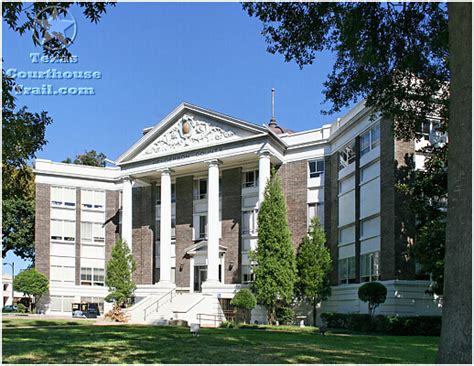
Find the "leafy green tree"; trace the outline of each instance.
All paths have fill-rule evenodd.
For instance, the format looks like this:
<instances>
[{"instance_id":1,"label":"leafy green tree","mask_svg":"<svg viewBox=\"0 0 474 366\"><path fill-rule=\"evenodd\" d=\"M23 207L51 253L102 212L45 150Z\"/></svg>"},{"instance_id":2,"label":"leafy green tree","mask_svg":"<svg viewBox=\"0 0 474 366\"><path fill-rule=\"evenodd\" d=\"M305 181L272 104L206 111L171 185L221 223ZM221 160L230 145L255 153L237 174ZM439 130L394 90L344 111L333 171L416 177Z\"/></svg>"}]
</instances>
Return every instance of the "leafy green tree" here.
<instances>
[{"instance_id":1,"label":"leafy green tree","mask_svg":"<svg viewBox=\"0 0 474 366\"><path fill-rule=\"evenodd\" d=\"M465 164L465 156L471 156L472 116L472 3L438 3L402 2L370 3L364 2L326 3L319 2L299 3L244 3L243 7L252 16L258 17L264 24L263 33L268 43L270 52L283 54L286 61L295 60L300 67L313 63L319 51L331 51L337 56L332 71L324 85L326 99L333 105L328 112L335 112L352 102L365 98L367 106L394 121L395 136L408 140L416 137L417 127L437 113L441 120L439 126L441 132L447 129L449 116L449 149L448 158L450 169L448 177L449 208L447 217L443 307L443 324L438 359L441 363L471 363L472 352L472 284L469 280L459 283L459 278L472 278L472 224L471 213L472 203L471 164Z\"/></svg>"},{"instance_id":2,"label":"leafy green tree","mask_svg":"<svg viewBox=\"0 0 474 366\"><path fill-rule=\"evenodd\" d=\"M249 289L245 288L239 290L231 301L231 305L238 309L237 317L237 321L243 318L244 322L250 322L250 314L251 310L255 308L256 304L256 300L255 297Z\"/></svg>"},{"instance_id":3,"label":"leafy green tree","mask_svg":"<svg viewBox=\"0 0 474 366\"><path fill-rule=\"evenodd\" d=\"M438 295L443 295L446 228L447 190L448 175L447 162L447 146L431 147L424 149L430 158L426 159L424 170L412 171L405 182L400 183L398 188L409 196L411 209L415 213L417 221L416 229L416 237L413 246L409 248L409 254L414 257L420 265L420 272L430 276L432 281L432 285L430 291Z\"/></svg>"},{"instance_id":4,"label":"leafy green tree","mask_svg":"<svg viewBox=\"0 0 474 366\"><path fill-rule=\"evenodd\" d=\"M375 311L378 306L386 301L387 291L386 287L382 284L378 282L369 282L360 286L358 290L358 296L361 301L368 303L368 309L369 315L373 317L375 313Z\"/></svg>"},{"instance_id":5,"label":"leafy green tree","mask_svg":"<svg viewBox=\"0 0 474 366\"><path fill-rule=\"evenodd\" d=\"M106 163L105 158L106 160L106 155L102 153L98 153L94 150L87 151L87 149L84 154L80 154L76 155L75 159L73 160L70 158L65 159L63 162L64 163L84 165L101 167L105 167Z\"/></svg>"},{"instance_id":6,"label":"leafy green tree","mask_svg":"<svg viewBox=\"0 0 474 366\"><path fill-rule=\"evenodd\" d=\"M38 304L42 296L48 292L49 286L49 282L47 277L43 273L39 272L32 268L23 271L16 275L13 282L13 286L15 291L21 292L28 296L30 300L29 302L30 306L29 311L31 312L32 301L31 300L33 296L35 299L35 303Z\"/></svg>"},{"instance_id":7,"label":"leafy green tree","mask_svg":"<svg viewBox=\"0 0 474 366\"><path fill-rule=\"evenodd\" d=\"M15 92L19 87L13 78L9 77L2 68L2 193L2 217L3 223L2 227L3 241L2 253L3 257L11 250L17 255L24 259L34 260L34 230L30 229L34 227L34 178L31 172L30 161L36 157L36 153L46 144L45 133L46 127L52 123L52 119L46 111L38 112L30 112L26 106L17 107L16 103ZM13 31L21 35L30 34L34 45L38 45L38 39L47 30L43 27L47 22L36 22L35 19L45 20L52 16L55 8L60 7L60 13L71 7L74 3L64 3L34 2L30 4L19 2L3 2L2 7L2 20ZM43 53L53 59L70 59L72 55L67 48L70 42L62 44L53 38L41 46ZM107 7L115 4L111 3L78 3L78 6L83 9L83 14L89 21L97 23L106 12ZM21 213L22 218L14 216ZM32 191L27 186L33 186Z\"/></svg>"},{"instance_id":8,"label":"leafy green tree","mask_svg":"<svg viewBox=\"0 0 474 366\"><path fill-rule=\"evenodd\" d=\"M296 267L295 252L292 244L291 235L288 225L287 209L285 199L282 190L279 176L274 172L265 189L265 194L258 213L258 242L256 251L251 254L257 264L254 270L255 280L253 284L257 302L265 307L268 312L268 320L270 324L275 321L277 303L284 303L288 304L292 301L296 276Z\"/></svg>"},{"instance_id":9,"label":"leafy green tree","mask_svg":"<svg viewBox=\"0 0 474 366\"><path fill-rule=\"evenodd\" d=\"M330 274L332 270L332 261L330 253L328 249L325 245L326 240L324 230L318 218L314 217L311 222L309 233L308 237L305 237L299 249L297 259L298 283L297 281L296 291L299 298L308 302L313 306L313 324L316 325L317 309L317 305L328 298L331 294Z\"/></svg>"},{"instance_id":10,"label":"leafy green tree","mask_svg":"<svg viewBox=\"0 0 474 366\"><path fill-rule=\"evenodd\" d=\"M106 301L111 302L118 306L123 307L130 304L136 286L133 280L132 275L136 268L136 264L134 259L127 244L124 240L119 239L115 243L112 249L111 258L107 264L105 284L109 287L110 292L105 299Z\"/></svg>"}]
</instances>

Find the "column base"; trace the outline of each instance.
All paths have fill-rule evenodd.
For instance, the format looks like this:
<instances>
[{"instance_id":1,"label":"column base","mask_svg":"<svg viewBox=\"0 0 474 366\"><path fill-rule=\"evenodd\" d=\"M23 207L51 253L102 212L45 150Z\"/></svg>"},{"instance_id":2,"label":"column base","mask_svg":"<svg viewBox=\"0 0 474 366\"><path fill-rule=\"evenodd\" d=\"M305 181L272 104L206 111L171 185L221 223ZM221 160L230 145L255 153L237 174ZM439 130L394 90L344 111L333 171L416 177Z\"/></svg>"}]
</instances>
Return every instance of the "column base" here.
<instances>
[{"instance_id":1,"label":"column base","mask_svg":"<svg viewBox=\"0 0 474 366\"><path fill-rule=\"evenodd\" d=\"M176 288L176 285L170 281L160 281L154 285L159 289L159 290L170 291Z\"/></svg>"},{"instance_id":2,"label":"column base","mask_svg":"<svg viewBox=\"0 0 474 366\"><path fill-rule=\"evenodd\" d=\"M208 280L204 282L201 284L202 293L206 293L213 294L220 293L222 290L223 286L222 282L221 282L217 280Z\"/></svg>"}]
</instances>

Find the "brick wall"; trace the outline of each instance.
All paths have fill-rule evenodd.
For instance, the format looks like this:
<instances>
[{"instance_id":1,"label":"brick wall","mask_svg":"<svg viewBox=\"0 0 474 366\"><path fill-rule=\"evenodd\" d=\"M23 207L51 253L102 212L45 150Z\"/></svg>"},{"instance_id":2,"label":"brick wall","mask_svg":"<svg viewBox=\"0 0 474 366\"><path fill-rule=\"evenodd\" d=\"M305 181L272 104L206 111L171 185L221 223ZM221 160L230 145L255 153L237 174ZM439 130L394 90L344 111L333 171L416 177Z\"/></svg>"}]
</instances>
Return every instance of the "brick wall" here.
<instances>
[{"instance_id":1,"label":"brick wall","mask_svg":"<svg viewBox=\"0 0 474 366\"><path fill-rule=\"evenodd\" d=\"M36 270L46 275L49 280L50 266L50 185L46 184L38 183L36 184L35 213L35 266Z\"/></svg>"},{"instance_id":2,"label":"brick wall","mask_svg":"<svg viewBox=\"0 0 474 366\"><path fill-rule=\"evenodd\" d=\"M132 253L136 261L136 270L133 275L134 281L138 284L152 284L153 278L153 231L154 223L152 199L152 186L140 187L133 188L132 193Z\"/></svg>"},{"instance_id":3,"label":"brick wall","mask_svg":"<svg viewBox=\"0 0 474 366\"><path fill-rule=\"evenodd\" d=\"M289 227L292 233L293 247L298 248L301 243L302 239L307 233L307 181L308 177L307 168L307 160L301 160L284 164L279 168L278 173L281 178L282 186L286 199L288 210L288 217Z\"/></svg>"},{"instance_id":4,"label":"brick wall","mask_svg":"<svg viewBox=\"0 0 474 366\"><path fill-rule=\"evenodd\" d=\"M325 229L327 246L329 247L333 264L333 270L330 277L332 285L338 285L338 154L334 153L333 155L325 157L325 173L324 180L325 178L324 195L324 209L325 221L324 225Z\"/></svg>"},{"instance_id":5,"label":"brick wall","mask_svg":"<svg viewBox=\"0 0 474 366\"><path fill-rule=\"evenodd\" d=\"M192 239L193 225L193 176L186 176L176 178L176 287L189 287L190 276L189 259L185 257L185 248L189 247L193 243ZM180 263L184 264L180 270Z\"/></svg>"},{"instance_id":6,"label":"brick wall","mask_svg":"<svg viewBox=\"0 0 474 366\"><path fill-rule=\"evenodd\" d=\"M222 175L222 237L219 243L227 248L224 271L225 275L225 283L241 283L240 269L241 265L241 251L240 232L242 211L241 210L241 186L242 168L223 170ZM232 260L234 266L229 270L229 265Z\"/></svg>"},{"instance_id":7,"label":"brick wall","mask_svg":"<svg viewBox=\"0 0 474 366\"><path fill-rule=\"evenodd\" d=\"M105 226L105 249L106 267L109 260L110 260L112 248L116 240L120 237L119 232L120 210L119 203L119 191L106 190L106 197Z\"/></svg>"},{"instance_id":8,"label":"brick wall","mask_svg":"<svg viewBox=\"0 0 474 366\"><path fill-rule=\"evenodd\" d=\"M409 212L408 199L396 190L396 184L405 177L410 166L414 151L414 142L394 141L393 128L392 122L384 118L381 122L381 252L380 256L381 280L400 279L413 279L415 270L413 261L404 256L408 246L414 234L414 216Z\"/></svg>"}]
</instances>

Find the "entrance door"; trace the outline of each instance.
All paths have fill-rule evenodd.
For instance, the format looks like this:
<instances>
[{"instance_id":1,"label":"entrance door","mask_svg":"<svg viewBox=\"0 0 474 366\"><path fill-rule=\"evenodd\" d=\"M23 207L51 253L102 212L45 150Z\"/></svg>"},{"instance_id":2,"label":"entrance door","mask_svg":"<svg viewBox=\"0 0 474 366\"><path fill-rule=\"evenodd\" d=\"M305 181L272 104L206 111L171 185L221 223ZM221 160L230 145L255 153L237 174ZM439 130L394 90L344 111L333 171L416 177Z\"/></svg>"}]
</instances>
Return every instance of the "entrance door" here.
<instances>
[{"instance_id":1,"label":"entrance door","mask_svg":"<svg viewBox=\"0 0 474 366\"><path fill-rule=\"evenodd\" d=\"M207 280L207 266L195 266L194 269L194 292L201 292L202 288L201 287L203 282Z\"/></svg>"}]
</instances>

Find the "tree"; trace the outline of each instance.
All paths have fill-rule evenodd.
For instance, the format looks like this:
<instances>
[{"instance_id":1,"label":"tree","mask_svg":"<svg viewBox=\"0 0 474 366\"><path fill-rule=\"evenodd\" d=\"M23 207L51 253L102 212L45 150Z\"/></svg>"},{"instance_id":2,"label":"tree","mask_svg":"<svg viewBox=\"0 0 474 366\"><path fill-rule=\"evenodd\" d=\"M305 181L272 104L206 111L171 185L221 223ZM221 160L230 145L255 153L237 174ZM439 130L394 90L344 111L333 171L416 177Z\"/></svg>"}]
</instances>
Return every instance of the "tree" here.
<instances>
[{"instance_id":1,"label":"tree","mask_svg":"<svg viewBox=\"0 0 474 366\"><path fill-rule=\"evenodd\" d=\"M112 249L111 258L107 265L105 283L109 288L110 292L105 299L107 302L114 302L115 306L123 307L130 303L136 286L132 278L132 275L135 270L136 266L135 260L131 254L127 243L123 240L119 239L115 243Z\"/></svg>"},{"instance_id":2,"label":"tree","mask_svg":"<svg viewBox=\"0 0 474 366\"><path fill-rule=\"evenodd\" d=\"M34 297L35 299L35 303L38 304L41 297L48 292L49 287L49 283L48 279L44 274L39 272L34 269L28 269L19 273L15 278L13 284L14 290L25 294L30 298L29 306L30 306L29 310L31 313L31 305L32 303L31 298Z\"/></svg>"},{"instance_id":3,"label":"tree","mask_svg":"<svg viewBox=\"0 0 474 366\"><path fill-rule=\"evenodd\" d=\"M370 282L366 283L359 287L358 292L358 296L360 300L364 302L368 302L368 311L370 316L373 317L375 313L375 311L378 306L386 301L387 291L386 287L382 284L378 282Z\"/></svg>"},{"instance_id":4,"label":"tree","mask_svg":"<svg viewBox=\"0 0 474 366\"><path fill-rule=\"evenodd\" d=\"M3 223L2 227L3 241L2 255L5 256L10 249L21 258L34 260L34 231L26 229L34 227L34 179L29 165L30 161L36 157L36 152L46 144L45 133L46 127L52 123L52 119L45 110L39 113L30 112L26 106L17 108L14 93L15 89L19 88L14 79L8 76L2 67L2 175ZM39 34L44 35L46 31L45 25L56 9L60 9L60 13L75 3L63 3L35 2L26 6L20 2L3 2L2 7L3 20L11 30L22 35L30 32L34 44L38 46ZM69 60L72 56L67 47L71 42L61 43L54 37L42 45L43 53L53 59L58 59ZM76 3L81 7L86 18L92 22L97 23L105 12L107 7L114 3L94 3ZM14 216L20 213L24 215L21 219ZM33 186L32 191L27 186ZM35 19L44 20L39 22Z\"/></svg>"},{"instance_id":5,"label":"tree","mask_svg":"<svg viewBox=\"0 0 474 366\"><path fill-rule=\"evenodd\" d=\"M472 243L471 238L471 164L463 164L466 156L471 156L472 116L471 39L472 7L471 3L422 3L416 2L352 3L246 3L242 5L251 16L255 16L264 22L263 32L269 45L269 52L283 54L286 61L294 60L302 67L313 62L318 52L326 50L334 52L336 57L332 72L324 84L326 100L332 103L331 113L364 97L367 106L393 120L395 136L407 140L416 137L417 127L436 113L440 118L439 131L448 130L450 140L448 186L449 197L446 236L445 279L443 303L443 326L438 360L447 363L470 362L472 355L472 327L471 323L472 285L470 281L459 282L458 278L471 278Z\"/></svg>"},{"instance_id":6,"label":"tree","mask_svg":"<svg viewBox=\"0 0 474 366\"><path fill-rule=\"evenodd\" d=\"M231 305L238 309L237 316L237 320L243 318L244 322L250 322L250 311L256 307L256 301L255 297L249 289L245 288L239 290L231 301ZM240 315L244 315L241 317Z\"/></svg>"},{"instance_id":7,"label":"tree","mask_svg":"<svg viewBox=\"0 0 474 366\"><path fill-rule=\"evenodd\" d=\"M288 225L287 210L285 199L282 190L279 176L274 172L265 189L264 199L261 204L258 215L258 242L256 251L252 253L252 258L257 264L254 270L255 280L253 284L257 302L265 307L268 312L268 320L271 325L275 319L277 305L290 303L292 299L296 280L296 267L295 254Z\"/></svg>"},{"instance_id":8,"label":"tree","mask_svg":"<svg viewBox=\"0 0 474 366\"><path fill-rule=\"evenodd\" d=\"M70 158L65 159L63 162L64 163L93 166L100 167L105 167L106 163L105 158L106 160L106 155L102 153L98 153L94 150L87 151L87 149L84 154L77 154L74 160Z\"/></svg>"},{"instance_id":9,"label":"tree","mask_svg":"<svg viewBox=\"0 0 474 366\"><path fill-rule=\"evenodd\" d=\"M329 250L325 245L326 240L324 230L318 218L314 217L311 222L309 236L304 238L299 250L297 258L297 269L298 277L296 289L299 298L308 302L313 305L313 325L316 325L317 309L317 305L328 298L331 294L331 286L329 276L332 270L332 262Z\"/></svg>"},{"instance_id":10,"label":"tree","mask_svg":"<svg viewBox=\"0 0 474 366\"><path fill-rule=\"evenodd\" d=\"M450 3L448 4L449 14L449 42L450 46L451 90L449 133L450 145L448 153L449 168L448 181L448 193L449 197L446 234L446 247L442 325L440 344L437 362L442 363L472 363L472 202L472 165L470 161L466 163L466 157L472 157L472 4L467 2L463 3Z\"/></svg>"},{"instance_id":11,"label":"tree","mask_svg":"<svg viewBox=\"0 0 474 366\"><path fill-rule=\"evenodd\" d=\"M423 170L412 171L408 176L405 182L400 183L398 188L410 197L411 211L415 213L416 219L416 237L413 245L409 248L408 253L413 256L421 267L420 272L430 276L432 281L430 292L443 296L446 225L447 191L447 146L433 146L424 149L431 158L425 160L425 165Z\"/></svg>"}]
</instances>

